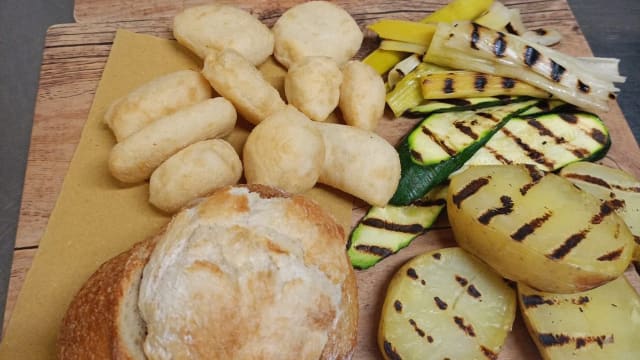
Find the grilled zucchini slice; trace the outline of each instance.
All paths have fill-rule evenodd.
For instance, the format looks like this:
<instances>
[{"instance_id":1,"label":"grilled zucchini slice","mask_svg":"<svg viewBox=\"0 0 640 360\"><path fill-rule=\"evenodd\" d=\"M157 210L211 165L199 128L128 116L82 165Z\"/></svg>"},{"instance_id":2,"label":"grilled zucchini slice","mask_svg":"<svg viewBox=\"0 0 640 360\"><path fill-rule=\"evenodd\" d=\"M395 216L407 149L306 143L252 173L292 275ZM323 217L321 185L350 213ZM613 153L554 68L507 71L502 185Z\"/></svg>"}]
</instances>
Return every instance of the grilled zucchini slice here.
<instances>
[{"instance_id":1,"label":"grilled zucchini slice","mask_svg":"<svg viewBox=\"0 0 640 360\"><path fill-rule=\"evenodd\" d=\"M576 188L570 181L551 173L545 173L530 165L490 165L470 167L452 177L447 198L447 212L455 238L459 245L484 260L503 276L515 281L520 281L540 290L558 293L573 293L597 287L620 276L630 263L635 244L632 235L624 221L609 207L593 196Z\"/></svg>"},{"instance_id":2,"label":"grilled zucchini slice","mask_svg":"<svg viewBox=\"0 0 640 360\"><path fill-rule=\"evenodd\" d=\"M537 291L522 283L518 283L518 298L520 307L530 334L544 359L552 360L577 359L601 360L618 359L637 359L640 353L640 343L639 339L640 329L640 297L625 277L622 276L611 282L590 291L567 295L562 295Z\"/></svg>"},{"instance_id":3,"label":"grilled zucchini slice","mask_svg":"<svg viewBox=\"0 0 640 360\"><path fill-rule=\"evenodd\" d=\"M429 252L414 258L401 267L392 279L388 287L379 325L378 338L379 347L385 359L391 360L432 359L495 359L512 327L515 315L516 301L515 291L506 284L501 277L479 259L460 248L454 247Z\"/></svg>"},{"instance_id":4,"label":"grilled zucchini slice","mask_svg":"<svg viewBox=\"0 0 640 360\"><path fill-rule=\"evenodd\" d=\"M410 244L412 240L423 233L434 223L445 206L447 186L438 186L423 198L407 206L398 206L388 205L384 207L372 207L358 223L350 235L347 245L347 252L353 266L358 269L366 269L374 265L383 259L397 252Z\"/></svg>"}]
</instances>

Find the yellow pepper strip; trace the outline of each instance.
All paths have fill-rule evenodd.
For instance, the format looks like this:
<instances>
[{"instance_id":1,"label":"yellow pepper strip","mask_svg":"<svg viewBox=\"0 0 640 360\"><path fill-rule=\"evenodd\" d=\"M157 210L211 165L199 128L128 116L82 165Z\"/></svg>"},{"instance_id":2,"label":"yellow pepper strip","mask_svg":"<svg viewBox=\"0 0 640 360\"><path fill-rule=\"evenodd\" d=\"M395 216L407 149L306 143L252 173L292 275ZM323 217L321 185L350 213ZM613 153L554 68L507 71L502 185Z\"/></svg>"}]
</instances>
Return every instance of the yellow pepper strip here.
<instances>
[{"instance_id":1,"label":"yellow pepper strip","mask_svg":"<svg viewBox=\"0 0 640 360\"><path fill-rule=\"evenodd\" d=\"M472 20L478 17L490 8L494 0L453 0L448 4L421 20L424 23L432 23L445 22L450 23L455 21L468 20Z\"/></svg>"},{"instance_id":2,"label":"yellow pepper strip","mask_svg":"<svg viewBox=\"0 0 640 360\"><path fill-rule=\"evenodd\" d=\"M550 94L546 92L521 81L510 78L469 71L453 71L449 72L429 73L421 76L421 88L424 99L442 99L461 98L486 97L503 95L514 96L529 96L537 98L549 98Z\"/></svg>"},{"instance_id":3,"label":"yellow pepper strip","mask_svg":"<svg viewBox=\"0 0 640 360\"><path fill-rule=\"evenodd\" d=\"M368 28L376 33L380 38L385 39L413 43L428 46L436 29L436 25L409 21L384 19L368 26Z\"/></svg>"},{"instance_id":4,"label":"yellow pepper strip","mask_svg":"<svg viewBox=\"0 0 640 360\"><path fill-rule=\"evenodd\" d=\"M391 40L382 40L380 44L379 48L383 50L388 50L404 52L418 54L423 55L426 51L427 47L423 45L399 41Z\"/></svg>"},{"instance_id":5,"label":"yellow pepper strip","mask_svg":"<svg viewBox=\"0 0 640 360\"><path fill-rule=\"evenodd\" d=\"M409 54L396 51L384 50L380 49L376 49L363 59L364 63L369 65L381 75L389 71L394 66Z\"/></svg>"}]
</instances>

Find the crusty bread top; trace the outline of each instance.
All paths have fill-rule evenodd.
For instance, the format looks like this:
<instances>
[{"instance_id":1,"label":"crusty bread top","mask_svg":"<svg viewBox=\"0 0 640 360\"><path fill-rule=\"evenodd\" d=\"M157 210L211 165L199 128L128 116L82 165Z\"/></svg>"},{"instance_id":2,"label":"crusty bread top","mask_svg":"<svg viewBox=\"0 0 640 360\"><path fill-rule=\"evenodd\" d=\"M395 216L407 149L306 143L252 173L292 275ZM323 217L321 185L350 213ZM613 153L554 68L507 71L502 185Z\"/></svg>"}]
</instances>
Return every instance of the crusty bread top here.
<instances>
[{"instance_id":1,"label":"crusty bread top","mask_svg":"<svg viewBox=\"0 0 640 360\"><path fill-rule=\"evenodd\" d=\"M158 243L144 271L139 298L139 308L149 331L143 348L149 359L187 358L195 359L349 359L355 344L357 306L354 275L345 252L343 229L314 202L301 196L290 196L271 188L255 186L225 188L178 214L159 238Z\"/></svg>"}]
</instances>

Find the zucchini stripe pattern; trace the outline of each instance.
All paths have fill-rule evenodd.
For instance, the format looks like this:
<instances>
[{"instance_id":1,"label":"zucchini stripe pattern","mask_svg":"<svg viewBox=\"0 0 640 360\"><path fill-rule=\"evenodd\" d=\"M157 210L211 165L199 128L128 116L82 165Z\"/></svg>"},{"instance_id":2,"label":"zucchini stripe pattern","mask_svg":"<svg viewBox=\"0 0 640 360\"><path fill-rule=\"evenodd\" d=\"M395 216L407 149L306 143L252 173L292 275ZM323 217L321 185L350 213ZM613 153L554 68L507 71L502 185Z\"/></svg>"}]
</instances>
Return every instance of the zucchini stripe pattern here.
<instances>
[{"instance_id":1,"label":"zucchini stripe pattern","mask_svg":"<svg viewBox=\"0 0 640 360\"><path fill-rule=\"evenodd\" d=\"M350 235L347 245L347 252L353 266L358 269L365 269L374 265L383 259L397 252L410 244L412 240L426 231L435 221L445 207L447 186L439 186L421 199L408 206L400 206L372 207L359 222Z\"/></svg>"}]
</instances>

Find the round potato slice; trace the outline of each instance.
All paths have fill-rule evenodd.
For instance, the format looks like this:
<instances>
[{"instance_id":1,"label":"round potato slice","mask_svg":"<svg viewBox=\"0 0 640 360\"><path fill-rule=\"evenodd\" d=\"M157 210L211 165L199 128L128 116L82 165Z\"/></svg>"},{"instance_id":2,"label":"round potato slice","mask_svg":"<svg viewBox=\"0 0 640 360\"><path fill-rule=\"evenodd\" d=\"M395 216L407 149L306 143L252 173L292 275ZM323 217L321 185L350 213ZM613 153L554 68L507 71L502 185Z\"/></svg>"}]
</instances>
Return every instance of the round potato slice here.
<instances>
[{"instance_id":1,"label":"round potato slice","mask_svg":"<svg viewBox=\"0 0 640 360\"><path fill-rule=\"evenodd\" d=\"M437 359L495 359L512 327L516 308L516 293L493 270L474 256L457 247L435 250L415 257L400 268L390 282L382 310L378 335L378 343L384 358L388 360Z\"/></svg>"},{"instance_id":2,"label":"round potato slice","mask_svg":"<svg viewBox=\"0 0 640 360\"><path fill-rule=\"evenodd\" d=\"M343 9L334 4L324 1L312 1L297 5L287 10L278 20L272 29L275 37L274 55L278 61L288 68L293 64L308 56L327 56L332 58L340 65L344 64L356 54L360 47L363 39L362 32L353 18Z\"/></svg>"},{"instance_id":3,"label":"round potato slice","mask_svg":"<svg viewBox=\"0 0 640 360\"><path fill-rule=\"evenodd\" d=\"M340 97L339 106L344 118L346 124L368 130L375 130L384 112L386 91L384 83L380 75L370 66L359 61L349 61L343 69L343 81L340 90Z\"/></svg>"},{"instance_id":4,"label":"round potato slice","mask_svg":"<svg viewBox=\"0 0 640 360\"><path fill-rule=\"evenodd\" d=\"M634 247L633 237L628 227L608 204L577 188L569 181L555 174L542 172L532 165L489 165L485 166L472 166L451 178L447 202L447 211L454 235L459 245L483 260L506 278L524 283L543 291L558 293L573 293L597 287L620 276L630 263Z\"/></svg>"},{"instance_id":5,"label":"round potato slice","mask_svg":"<svg viewBox=\"0 0 640 360\"><path fill-rule=\"evenodd\" d=\"M287 100L311 119L317 121L324 121L338 105L340 97L340 86L342 82L342 74L338 66L331 58L325 57L306 57L301 61L294 64L289 70L285 78L284 86Z\"/></svg>"},{"instance_id":6,"label":"round potato slice","mask_svg":"<svg viewBox=\"0 0 640 360\"><path fill-rule=\"evenodd\" d=\"M236 7L219 4L213 4L193 7L186 9L174 17L173 33L177 41L192 51L201 58L205 58L210 50L220 51L226 48L231 48L239 53L254 65L262 64L272 53L274 45L274 37L268 27L263 24L249 13Z\"/></svg>"}]
</instances>

